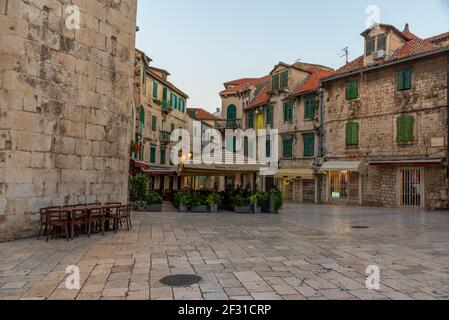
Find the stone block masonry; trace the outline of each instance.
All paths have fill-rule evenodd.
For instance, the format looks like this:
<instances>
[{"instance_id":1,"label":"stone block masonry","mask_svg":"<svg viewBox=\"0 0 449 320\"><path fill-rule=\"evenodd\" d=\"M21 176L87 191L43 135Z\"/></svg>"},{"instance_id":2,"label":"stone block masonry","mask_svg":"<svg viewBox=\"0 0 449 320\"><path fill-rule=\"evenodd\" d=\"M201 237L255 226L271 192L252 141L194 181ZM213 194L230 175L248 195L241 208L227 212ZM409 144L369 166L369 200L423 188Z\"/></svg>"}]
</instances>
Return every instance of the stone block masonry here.
<instances>
[{"instance_id":1,"label":"stone block masonry","mask_svg":"<svg viewBox=\"0 0 449 320\"><path fill-rule=\"evenodd\" d=\"M29 236L36 233L39 218L38 209L45 206L88 202L127 201L127 191L129 147L131 127L137 0L0 0L0 241ZM71 30L66 23L72 13L66 9L75 4L80 12L80 28Z\"/></svg>"}]
</instances>

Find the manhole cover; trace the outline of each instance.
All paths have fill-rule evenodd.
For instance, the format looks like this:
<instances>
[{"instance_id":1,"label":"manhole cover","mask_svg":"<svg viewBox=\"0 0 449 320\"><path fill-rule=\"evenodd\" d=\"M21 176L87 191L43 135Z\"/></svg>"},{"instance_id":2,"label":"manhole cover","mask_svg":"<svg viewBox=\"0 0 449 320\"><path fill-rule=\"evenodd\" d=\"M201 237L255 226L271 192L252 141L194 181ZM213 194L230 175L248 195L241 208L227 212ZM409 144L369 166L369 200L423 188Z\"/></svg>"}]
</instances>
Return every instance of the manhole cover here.
<instances>
[{"instance_id":1,"label":"manhole cover","mask_svg":"<svg viewBox=\"0 0 449 320\"><path fill-rule=\"evenodd\" d=\"M174 287L181 287L190 286L198 283L203 280L202 279L201 277L194 275L172 275L174 276L169 276L165 277L160 280L161 283L167 286Z\"/></svg>"},{"instance_id":2,"label":"manhole cover","mask_svg":"<svg viewBox=\"0 0 449 320\"><path fill-rule=\"evenodd\" d=\"M351 226L352 229L370 229L370 227L368 226Z\"/></svg>"}]
</instances>

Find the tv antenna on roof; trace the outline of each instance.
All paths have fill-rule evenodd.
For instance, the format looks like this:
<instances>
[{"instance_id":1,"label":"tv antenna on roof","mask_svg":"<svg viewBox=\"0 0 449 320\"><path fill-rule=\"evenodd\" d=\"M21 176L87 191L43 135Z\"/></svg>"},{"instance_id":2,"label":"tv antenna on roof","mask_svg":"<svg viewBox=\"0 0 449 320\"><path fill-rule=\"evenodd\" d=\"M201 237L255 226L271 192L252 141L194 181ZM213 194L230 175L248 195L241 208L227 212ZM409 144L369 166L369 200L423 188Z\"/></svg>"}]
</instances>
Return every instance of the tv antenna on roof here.
<instances>
[{"instance_id":1,"label":"tv antenna on roof","mask_svg":"<svg viewBox=\"0 0 449 320\"><path fill-rule=\"evenodd\" d=\"M340 54L340 57L345 57L346 59L346 64L349 63L349 47L346 47L342 49L342 54Z\"/></svg>"},{"instance_id":2,"label":"tv antenna on roof","mask_svg":"<svg viewBox=\"0 0 449 320\"><path fill-rule=\"evenodd\" d=\"M297 63L301 62L301 58L299 58L294 62Z\"/></svg>"}]
</instances>

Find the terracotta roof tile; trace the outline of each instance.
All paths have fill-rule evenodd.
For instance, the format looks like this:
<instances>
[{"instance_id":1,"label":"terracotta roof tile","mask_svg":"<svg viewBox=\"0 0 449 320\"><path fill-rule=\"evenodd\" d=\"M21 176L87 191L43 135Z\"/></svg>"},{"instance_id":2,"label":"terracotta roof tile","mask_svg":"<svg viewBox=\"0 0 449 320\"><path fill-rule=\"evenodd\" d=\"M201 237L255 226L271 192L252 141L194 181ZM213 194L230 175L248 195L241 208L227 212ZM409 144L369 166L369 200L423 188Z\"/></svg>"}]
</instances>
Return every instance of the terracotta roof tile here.
<instances>
[{"instance_id":1,"label":"terracotta roof tile","mask_svg":"<svg viewBox=\"0 0 449 320\"><path fill-rule=\"evenodd\" d=\"M332 70L316 70L308 77L304 84L297 89L293 94L294 96L298 96L303 94L317 90L319 87L319 83L321 79L328 77L336 73Z\"/></svg>"},{"instance_id":2,"label":"terracotta roof tile","mask_svg":"<svg viewBox=\"0 0 449 320\"><path fill-rule=\"evenodd\" d=\"M224 94L237 93L247 90L250 86L257 85L265 81L270 76L264 76L266 77L256 78L245 78L227 82L223 85L228 86L233 86L220 92L220 94Z\"/></svg>"},{"instance_id":3,"label":"terracotta roof tile","mask_svg":"<svg viewBox=\"0 0 449 320\"><path fill-rule=\"evenodd\" d=\"M270 95L269 94L272 88L271 81L267 81L262 90L255 98L250 104L251 105L247 108L245 109L253 109L259 106L265 105L265 104L269 103L270 99Z\"/></svg>"},{"instance_id":4,"label":"terracotta roof tile","mask_svg":"<svg viewBox=\"0 0 449 320\"><path fill-rule=\"evenodd\" d=\"M218 120L220 119L216 117L212 114L205 110L201 108L197 108L193 109L188 109L189 114L191 112L195 114L194 118L199 121L211 121Z\"/></svg>"}]
</instances>

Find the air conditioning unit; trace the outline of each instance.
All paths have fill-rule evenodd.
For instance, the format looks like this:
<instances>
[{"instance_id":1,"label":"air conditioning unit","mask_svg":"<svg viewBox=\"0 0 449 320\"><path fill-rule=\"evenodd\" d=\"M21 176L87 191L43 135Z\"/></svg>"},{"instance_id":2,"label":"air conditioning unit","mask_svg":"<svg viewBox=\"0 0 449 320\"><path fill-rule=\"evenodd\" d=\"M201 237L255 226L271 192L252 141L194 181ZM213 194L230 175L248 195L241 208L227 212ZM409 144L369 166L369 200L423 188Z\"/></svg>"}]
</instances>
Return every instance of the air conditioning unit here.
<instances>
[{"instance_id":1,"label":"air conditioning unit","mask_svg":"<svg viewBox=\"0 0 449 320\"><path fill-rule=\"evenodd\" d=\"M385 52L384 50L380 50L373 53L373 59L376 60L383 59L385 56Z\"/></svg>"}]
</instances>

